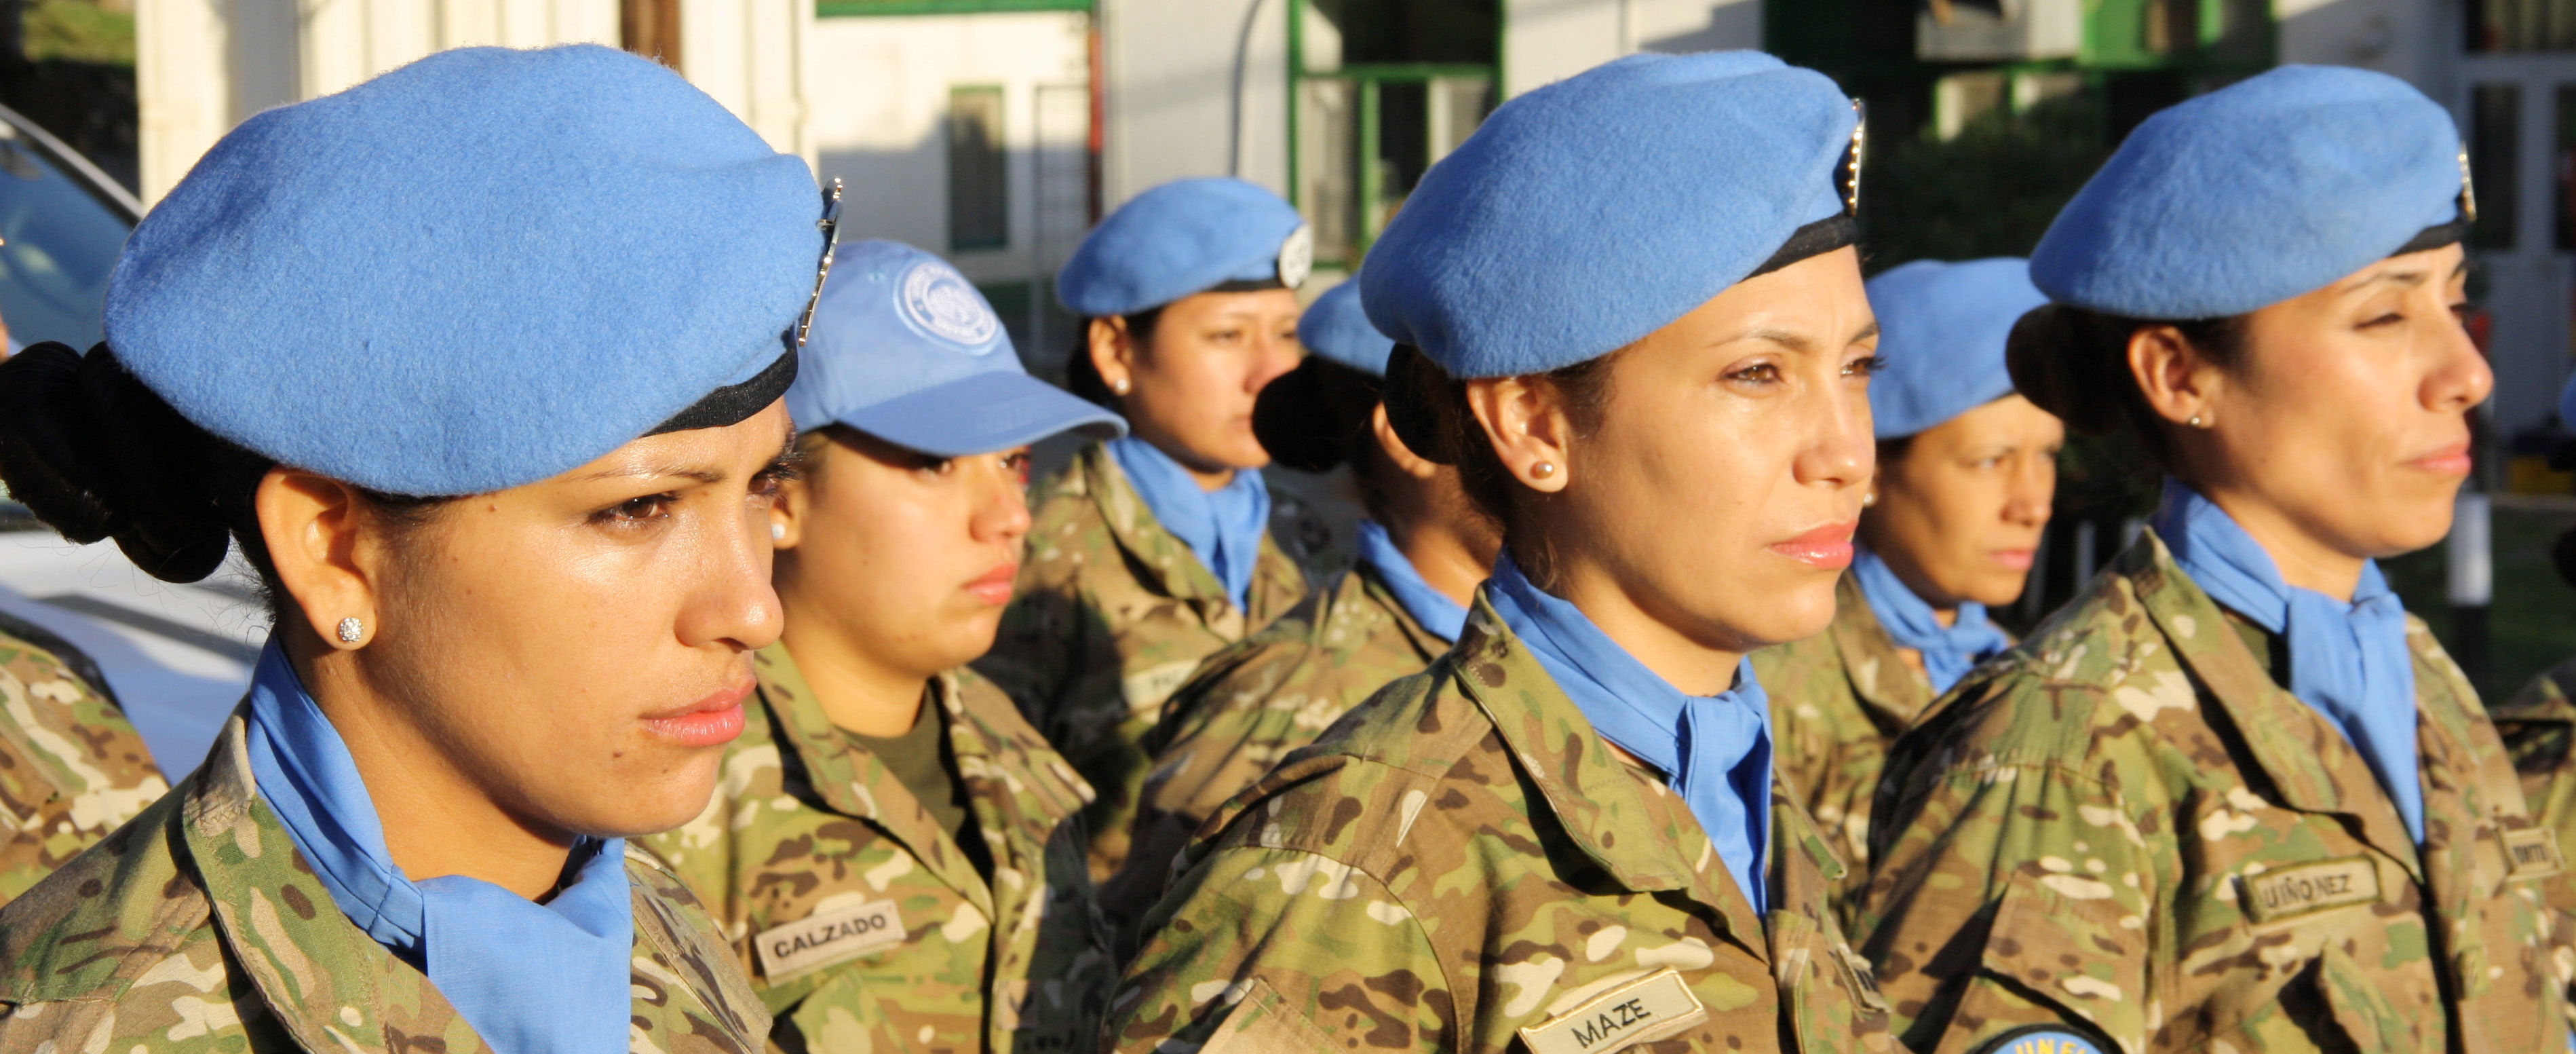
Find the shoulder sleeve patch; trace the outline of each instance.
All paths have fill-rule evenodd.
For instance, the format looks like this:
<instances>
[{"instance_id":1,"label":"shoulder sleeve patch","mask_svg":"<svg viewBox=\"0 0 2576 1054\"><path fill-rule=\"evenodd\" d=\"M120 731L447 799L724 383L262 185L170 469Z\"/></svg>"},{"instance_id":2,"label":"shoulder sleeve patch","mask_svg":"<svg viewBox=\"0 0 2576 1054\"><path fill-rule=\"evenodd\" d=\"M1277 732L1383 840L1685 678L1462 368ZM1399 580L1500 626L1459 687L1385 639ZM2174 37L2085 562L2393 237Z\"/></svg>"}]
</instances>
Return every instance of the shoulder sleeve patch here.
<instances>
[{"instance_id":1,"label":"shoulder sleeve patch","mask_svg":"<svg viewBox=\"0 0 2576 1054\"><path fill-rule=\"evenodd\" d=\"M2107 1044L2058 1026L2035 1026L2016 1029L1975 1048L1974 1054L2109 1054L2114 1049Z\"/></svg>"}]
</instances>

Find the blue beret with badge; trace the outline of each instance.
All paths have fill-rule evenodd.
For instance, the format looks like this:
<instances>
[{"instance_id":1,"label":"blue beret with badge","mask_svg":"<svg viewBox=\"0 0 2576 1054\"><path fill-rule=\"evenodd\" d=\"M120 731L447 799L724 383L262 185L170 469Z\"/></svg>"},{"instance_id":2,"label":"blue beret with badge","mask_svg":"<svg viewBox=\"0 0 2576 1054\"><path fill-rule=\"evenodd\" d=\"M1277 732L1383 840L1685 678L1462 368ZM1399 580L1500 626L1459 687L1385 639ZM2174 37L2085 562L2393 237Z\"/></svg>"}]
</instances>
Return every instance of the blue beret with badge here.
<instances>
[{"instance_id":1,"label":"blue beret with badge","mask_svg":"<svg viewBox=\"0 0 2576 1054\"><path fill-rule=\"evenodd\" d=\"M1312 355L1382 378L1395 341L1378 330L1367 316L1360 300L1360 287L1356 279L1344 282L1320 295L1301 316L1298 325L1299 343Z\"/></svg>"},{"instance_id":2,"label":"blue beret with badge","mask_svg":"<svg viewBox=\"0 0 2576 1054\"><path fill-rule=\"evenodd\" d=\"M1462 146L1431 168L1369 252L1360 279L1368 314L1383 331L1461 379L1539 373L1587 361L1643 338L1750 276L1852 243L1859 125L1855 105L1825 76L1753 51L1686 55L1635 54L1517 97L1495 110Z\"/></svg>"},{"instance_id":3,"label":"blue beret with badge","mask_svg":"<svg viewBox=\"0 0 2576 1054\"><path fill-rule=\"evenodd\" d=\"M841 245L825 281L798 375L786 398L800 432L837 423L910 449L944 458L1005 450L1069 430L1093 439L1115 439L1127 431L1122 417L1027 375L997 314L978 290L943 259L900 242L873 240Z\"/></svg>"},{"instance_id":4,"label":"blue beret with badge","mask_svg":"<svg viewBox=\"0 0 2576 1054\"><path fill-rule=\"evenodd\" d=\"M2447 110L2404 81L2379 73L2343 67L2284 66L2163 110L2141 124L2057 217L2032 255L2033 279L2055 302L2105 314L2158 321L2236 316L2321 289L2379 259L2457 242L2474 214L2460 134Z\"/></svg>"},{"instance_id":5,"label":"blue beret with badge","mask_svg":"<svg viewBox=\"0 0 2576 1054\"><path fill-rule=\"evenodd\" d=\"M133 231L111 276L104 307L107 347L135 377L195 425L266 457L381 491L425 496L482 493L542 480L584 464L652 431L733 424L775 401L795 374L794 333L815 292L827 239L824 200L802 159L778 152L716 102L661 64L602 46L576 45L536 50L472 48L441 52L331 96L261 112L225 135Z\"/></svg>"},{"instance_id":6,"label":"blue beret with badge","mask_svg":"<svg viewBox=\"0 0 2576 1054\"><path fill-rule=\"evenodd\" d=\"M1058 275L1058 297L1072 312L1089 317L1121 316L1158 308L1196 293L1299 287L1312 269L1312 234L1294 207L1271 191L1236 178L1209 177L1177 180L1150 188L1116 209L1086 236Z\"/></svg>"},{"instance_id":7,"label":"blue beret with badge","mask_svg":"<svg viewBox=\"0 0 2576 1054\"><path fill-rule=\"evenodd\" d=\"M2049 301L2030 281L2026 259L1994 258L1964 262L1914 261L1883 273L1867 282L1867 294L1880 326L1879 355L1885 362L1868 386L1876 438L1890 439L1917 434L2015 391L2004 356L2010 332L2023 314Z\"/></svg>"}]
</instances>

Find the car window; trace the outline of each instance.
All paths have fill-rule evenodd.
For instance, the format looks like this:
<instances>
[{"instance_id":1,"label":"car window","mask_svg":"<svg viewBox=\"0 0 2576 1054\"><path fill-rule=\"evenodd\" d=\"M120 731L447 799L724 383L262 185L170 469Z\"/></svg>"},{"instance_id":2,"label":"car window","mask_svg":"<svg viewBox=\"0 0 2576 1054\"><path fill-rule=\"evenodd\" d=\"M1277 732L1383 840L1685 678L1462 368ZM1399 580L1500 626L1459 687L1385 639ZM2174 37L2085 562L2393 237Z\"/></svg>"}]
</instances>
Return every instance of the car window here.
<instances>
[{"instance_id":1,"label":"car window","mask_svg":"<svg viewBox=\"0 0 2576 1054\"><path fill-rule=\"evenodd\" d=\"M0 121L0 324L6 324L10 341L18 347L52 339L84 351L102 339L101 309L108 277L130 228L128 224L66 173L33 142Z\"/></svg>"}]
</instances>

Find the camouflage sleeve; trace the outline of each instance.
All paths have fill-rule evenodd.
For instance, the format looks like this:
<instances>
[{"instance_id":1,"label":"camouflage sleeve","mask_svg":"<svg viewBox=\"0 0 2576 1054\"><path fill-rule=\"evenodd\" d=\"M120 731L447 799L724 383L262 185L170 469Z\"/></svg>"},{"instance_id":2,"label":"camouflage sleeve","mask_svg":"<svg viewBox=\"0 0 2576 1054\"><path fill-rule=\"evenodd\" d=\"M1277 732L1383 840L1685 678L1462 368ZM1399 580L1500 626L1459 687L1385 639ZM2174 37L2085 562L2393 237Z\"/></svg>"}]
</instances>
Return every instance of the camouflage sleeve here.
<instances>
[{"instance_id":1,"label":"camouflage sleeve","mask_svg":"<svg viewBox=\"0 0 2576 1054\"><path fill-rule=\"evenodd\" d=\"M1246 847L1222 849L1192 868L1149 921L1160 924L1132 963L1112 1002L1102 1050L1132 1052L1196 1050L1203 1054L1319 1054L1357 1049L1437 1051L1451 1049L1449 985L1440 961L1413 913L1371 876L1325 856L1303 851Z\"/></svg>"},{"instance_id":2,"label":"camouflage sleeve","mask_svg":"<svg viewBox=\"0 0 2576 1054\"><path fill-rule=\"evenodd\" d=\"M107 835L169 791L142 738L118 708L69 671L56 657L12 636L0 635L0 904L15 898L73 857Z\"/></svg>"},{"instance_id":3,"label":"camouflage sleeve","mask_svg":"<svg viewBox=\"0 0 2576 1054\"><path fill-rule=\"evenodd\" d=\"M1877 865L1859 925L1903 1043L1926 1054L1970 1051L2018 1027L2056 1024L2099 1034L2124 1050L2144 1050L2149 1036L2150 955L2156 876L2153 851L2119 795L2077 762L2051 757L1998 756L1965 734L1922 746L1921 755L1944 762L1881 802L1880 824L1873 836ZM1987 702L2005 713L2023 701L2010 694Z\"/></svg>"}]
</instances>

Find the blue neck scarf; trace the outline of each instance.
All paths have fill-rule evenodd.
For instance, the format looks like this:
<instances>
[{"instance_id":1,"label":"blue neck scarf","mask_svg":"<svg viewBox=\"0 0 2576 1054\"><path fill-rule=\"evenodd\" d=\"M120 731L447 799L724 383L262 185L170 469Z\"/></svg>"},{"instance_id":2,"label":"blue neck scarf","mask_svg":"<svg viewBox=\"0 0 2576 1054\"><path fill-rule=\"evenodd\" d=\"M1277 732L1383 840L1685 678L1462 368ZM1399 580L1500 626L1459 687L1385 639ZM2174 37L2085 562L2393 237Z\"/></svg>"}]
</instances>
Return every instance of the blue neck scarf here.
<instances>
[{"instance_id":1,"label":"blue neck scarf","mask_svg":"<svg viewBox=\"0 0 2576 1054\"><path fill-rule=\"evenodd\" d=\"M1576 607L1533 586L1505 550L1487 586L1488 599L1511 630L1605 739L1663 772L1688 805L1757 914L1768 913L1764 863L1770 802L1772 757L1767 699L1748 660L1740 666L1735 688L1714 697L1688 697L1613 642Z\"/></svg>"},{"instance_id":2,"label":"blue neck scarf","mask_svg":"<svg viewBox=\"0 0 2576 1054\"><path fill-rule=\"evenodd\" d=\"M2391 797L2412 836L2420 844L2424 838L2422 794L2417 760L2417 700L2403 608L2374 561L2366 563L2351 603L2285 583L2270 555L2220 508L2178 480L2168 479L2153 525L2191 579L2219 603L2289 641L2289 691L2324 717L2358 750Z\"/></svg>"},{"instance_id":3,"label":"blue neck scarf","mask_svg":"<svg viewBox=\"0 0 2576 1054\"><path fill-rule=\"evenodd\" d=\"M1468 613L1466 608L1428 583L1378 522L1363 519L1358 526L1358 556L1375 570L1402 607L1416 622L1445 641L1454 642L1463 630Z\"/></svg>"},{"instance_id":4,"label":"blue neck scarf","mask_svg":"<svg viewBox=\"0 0 2576 1054\"><path fill-rule=\"evenodd\" d=\"M1271 511L1271 499L1258 470L1237 470L1228 485L1214 492L1207 491L1173 458L1140 439L1128 437L1107 442L1108 450L1165 529L1180 539L1215 577L1238 608L1248 608L1248 592Z\"/></svg>"},{"instance_id":5,"label":"blue neck scarf","mask_svg":"<svg viewBox=\"0 0 2576 1054\"><path fill-rule=\"evenodd\" d=\"M1870 608L1891 638L1899 645L1919 652L1936 695L1946 692L1981 661L2006 649L2011 644L2005 632L1990 622L1985 605L1966 601L1958 608L1953 626L1941 626L1931 605L1911 590L1873 551L1856 544L1852 573Z\"/></svg>"},{"instance_id":6,"label":"blue neck scarf","mask_svg":"<svg viewBox=\"0 0 2576 1054\"><path fill-rule=\"evenodd\" d=\"M577 879L542 906L491 883L459 875L412 882L391 860L378 814L343 740L307 692L273 638L254 671L245 744L257 788L343 912L373 939L423 972L490 1047L504 1054L626 1051L630 1039L633 909L622 840L581 839L572 852Z\"/></svg>"}]
</instances>

